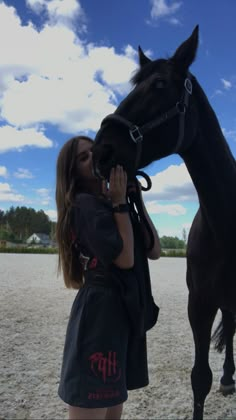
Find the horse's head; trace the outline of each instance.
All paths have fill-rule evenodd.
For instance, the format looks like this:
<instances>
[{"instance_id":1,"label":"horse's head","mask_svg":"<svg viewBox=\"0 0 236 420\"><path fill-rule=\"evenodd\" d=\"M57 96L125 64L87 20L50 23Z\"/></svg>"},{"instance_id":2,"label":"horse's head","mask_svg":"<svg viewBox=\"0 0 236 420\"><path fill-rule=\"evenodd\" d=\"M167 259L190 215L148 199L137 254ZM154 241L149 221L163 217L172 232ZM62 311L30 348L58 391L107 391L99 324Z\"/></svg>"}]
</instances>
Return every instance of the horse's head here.
<instances>
[{"instance_id":1,"label":"horse's head","mask_svg":"<svg viewBox=\"0 0 236 420\"><path fill-rule=\"evenodd\" d=\"M196 116L191 110L193 101L190 97L192 88L191 76L188 70L195 58L198 42L198 25L190 37L183 43L179 47L170 59L158 59L153 61L146 57L139 47L139 59L140 67L132 80L134 87L130 94L123 100L115 112L104 119L96 137L93 152L94 168L96 173L108 178L111 167L119 163L125 168L130 177L134 176L137 169L142 168L154 161L174 153L180 153L189 147L196 132Z\"/></svg>"}]
</instances>

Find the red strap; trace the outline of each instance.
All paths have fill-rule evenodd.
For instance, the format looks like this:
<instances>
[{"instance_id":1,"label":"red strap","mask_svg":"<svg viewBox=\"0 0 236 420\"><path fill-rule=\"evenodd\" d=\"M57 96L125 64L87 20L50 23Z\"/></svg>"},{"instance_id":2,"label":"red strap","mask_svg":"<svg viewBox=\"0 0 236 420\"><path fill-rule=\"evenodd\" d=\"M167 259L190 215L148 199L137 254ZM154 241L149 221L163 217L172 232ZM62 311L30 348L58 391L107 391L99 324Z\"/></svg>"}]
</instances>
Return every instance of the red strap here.
<instances>
[{"instance_id":1,"label":"red strap","mask_svg":"<svg viewBox=\"0 0 236 420\"><path fill-rule=\"evenodd\" d=\"M96 267L97 265L98 260L97 257L93 257L88 266L91 270L92 269Z\"/></svg>"}]
</instances>

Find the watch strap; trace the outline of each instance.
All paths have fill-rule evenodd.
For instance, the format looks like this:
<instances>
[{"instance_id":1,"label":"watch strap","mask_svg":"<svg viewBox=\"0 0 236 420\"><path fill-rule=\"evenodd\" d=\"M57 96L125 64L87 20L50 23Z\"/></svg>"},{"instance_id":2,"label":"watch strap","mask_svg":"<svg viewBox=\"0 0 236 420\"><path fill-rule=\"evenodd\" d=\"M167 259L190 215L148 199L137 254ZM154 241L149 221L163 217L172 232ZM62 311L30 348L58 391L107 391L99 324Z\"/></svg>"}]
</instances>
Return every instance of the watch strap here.
<instances>
[{"instance_id":1,"label":"watch strap","mask_svg":"<svg viewBox=\"0 0 236 420\"><path fill-rule=\"evenodd\" d=\"M125 213L129 212L129 208L128 204L120 204L118 205L117 205L112 208L112 212L115 213Z\"/></svg>"}]
</instances>

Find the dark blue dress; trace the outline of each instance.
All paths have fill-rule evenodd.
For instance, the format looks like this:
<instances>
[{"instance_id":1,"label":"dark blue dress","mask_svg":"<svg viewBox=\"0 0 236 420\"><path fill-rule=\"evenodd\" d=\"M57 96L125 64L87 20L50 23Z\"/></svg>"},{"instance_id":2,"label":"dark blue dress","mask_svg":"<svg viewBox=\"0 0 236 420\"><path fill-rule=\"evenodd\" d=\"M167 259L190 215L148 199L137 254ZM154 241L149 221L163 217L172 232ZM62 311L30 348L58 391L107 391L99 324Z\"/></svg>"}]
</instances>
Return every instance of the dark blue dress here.
<instances>
[{"instance_id":1,"label":"dark blue dress","mask_svg":"<svg viewBox=\"0 0 236 420\"><path fill-rule=\"evenodd\" d=\"M122 403L127 399L127 390L137 389L148 385L148 374L146 340L146 331L156 323L159 308L154 304L151 292L151 286L147 260L140 231L137 225L139 220L134 215L130 215L134 229L135 249L134 248L135 260L134 267L128 270L120 269L112 263L122 250L123 242L116 225L111 206L109 202L89 194L79 194L77 205L73 208L71 223L77 239L78 253L81 252L91 258L96 257L97 266L85 271L85 280L84 285L77 294L72 307L67 329L59 389L59 396L67 403L73 406L92 408L108 407Z\"/></svg>"}]
</instances>

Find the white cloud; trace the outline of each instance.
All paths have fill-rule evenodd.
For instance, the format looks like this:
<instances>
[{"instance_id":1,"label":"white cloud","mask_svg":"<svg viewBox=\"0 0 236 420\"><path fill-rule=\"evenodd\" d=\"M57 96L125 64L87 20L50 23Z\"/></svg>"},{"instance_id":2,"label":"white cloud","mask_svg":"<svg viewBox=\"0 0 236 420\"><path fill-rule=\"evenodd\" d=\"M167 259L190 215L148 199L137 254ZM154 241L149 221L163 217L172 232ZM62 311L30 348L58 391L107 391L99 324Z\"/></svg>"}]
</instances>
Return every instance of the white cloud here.
<instances>
[{"instance_id":1,"label":"white cloud","mask_svg":"<svg viewBox=\"0 0 236 420\"><path fill-rule=\"evenodd\" d=\"M144 193L145 201L163 200L180 201L198 201L196 191L190 176L184 163L178 165L171 165L163 171L155 175L150 177L152 182L152 187L150 191Z\"/></svg>"},{"instance_id":2,"label":"white cloud","mask_svg":"<svg viewBox=\"0 0 236 420\"><path fill-rule=\"evenodd\" d=\"M49 2L47 2L47 8L50 15L63 16L73 18L83 15L82 7L81 6L79 2L79 0L52 0Z\"/></svg>"},{"instance_id":3,"label":"white cloud","mask_svg":"<svg viewBox=\"0 0 236 420\"><path fill-rule=\"evenodd\" d=\"M159 204L155 201L147 201L145 202L147 210L150 214L167 214L173 216L177 216L186 214L186 210L182 205L178 204L163 205Z\"/></svg>"},{"instance_id":4,"label":"white cloud","mask_svg":"<svg viewBox=\"0 0 236 420\"><path fill-rule=\"evenodd\" d=\"M31 172L27 169L22 168L18 168L18 169L14 174L15 177L21 179L30 179L34 177Z\"/></svg>"},{"instance_id":5,"label":"white cloud","mask_svg":"<svg viewBox=\"0 0 236 420\"><path fill-rule=\"evenodd\" d=\"M222 82L225 89L228 90L232 88L232 83L229 81L223 78L221 78L221 82Z\"/></svg>"},{"instance_id":6,"label":"white cloud","mask_svg":"<svg viewBox=\"0 0 236 420\"><path fill-rule=\"evenodd\" d=\"M182 5L182 2L178 2L172 1L170 5L167 4L167 0L151 0L152 7L151 10L151 17L156 20L162 18L168 17L173 15L179 10ZM177 20L171 22L171 23L175 23L179 20L175 19Z\"/></svg>"},{"instance_id":7,"label":"white cloud","mask_svg":"<svg viewBox=\"0 0 236 420\"><path fill-rule=\"evenodd\" d=\"M150 177L152 182L152 187L150 191L144 193L143 195L147 209L150 214L167 214L173 216L181 216L186 214L187 212L186 208L182 205L178 203L164 204L160 204L160 201L177 201L182 202L189 201L198 202L198 197L194 186L190 176L184 163L177 165L171 165L166 169Z\"/></svg>"},{"instance_id":8,"label":"white cloud","mask_svg":"<svg viewBox=\"0 0 236 420\"><path fill-rule=\"evenodd\" d=\"M38 196L38 201L39 201L41 205L46 206L50 203L51 199L50 193L50 189L44 188L40 188L36 190L36 192L39 197Z\"/></svg>"},{"instance_id":9,"label":"white cloud","mask_svg":"<svg viewBox=\"0 0 236 420\"><path fill-rule=\"evenodd\" d=\"M168 19L169 23L170 23L175 26L177 26L181 25L181 24L180 20L174 17Z\"/></svg>"},{"instance_id":10,"label":"white cloud","mask_svg":"<svg viewBox=\"0 0 236 420\"><path fill-rule=\"evenodd\" d=\"M79 27L85 31L86 27L84 23L85 21L85 15L80 3L79 0L26 0L27 5L37 14L44 12L46 12L49 24L52 25L56 23L60 23L67 26L73 26L74 22L77 21L77 28Z\"/></svg>"},{"instance_id":11,"label":"white cloud","mask_svg":"<svg viewBox=\"0 0 236 420\"><path fill-rule=\"evenodd\" d=\"M99 72L104 83L109 86L116 91L120 91L120 86L127 85L127 81L133 72L133 71L137 69L137 65L134 61L134 58L138 56L134 51L130 45L124 48L124 54L117 54L113 47L97 47L92 44L88 44L88 62L89 66L93 71L95 76L97 72Z\"/></svg>"},{"instance_id":12,"label":"white cloud","mask_svg":"<svg viewBox=\"0 0 236 420\"><path fill-rule=\"evenodd\" d=\"M11 188L11 186L7 183L0 183L0 202L6 201L9 202L20 202L24 201L24 197L20 194L15 193Z\"/></svg>"},{"instance_id":13,"label":"white cloud","mask_svg":"<svg viewBox=\"0 0 236 420\"><path fill-rule=\"evenodd\" d=\"M46 1L44 0L26 0L27 7L28 5L34 12L38 14L41 13L46 6Z\"/></svg>"},{"instance_id":14,"label":"white cloud","mask_svg":"<svg viewBox=\"0 0 236 420\"><path fill-rule=\"evenodd\" d=\"M110 89L103 86L85 74L80 79L79 74L82 69L75 66L74 70L79 69L77 73L78 79L76 84L73 68L71 76L66 74L63 79L54 80L45 79L36 75L32 75L26 83L13 82L11 88L4 96L4 104L2 108L2 116L12 124L22 127L43 122L57 125L61 131L74 133L74 132L86 130L97 130L103 117L115 110L115 105L111 104L111 99L114 99L113 93ZM24 107L19 106L24 100ZM11 106L15 103L15 108Z\"/></svg>"},{"instance_id":15,"label":"white cloud","mask_svg":"<svg viewBox=\"0 0 236 420\"><path fill-rule=\"evenodd\" d=\"M187 236L188 237L190 229L192 225L192 223L186 223L182 224L182 233L183 235L183 230L184 228Z\"/></svg>"},{"instance_id":16,"label":"white cloud","mask_svg":"<svg viewBox=\"0 0 236 420\"><path fill-rule=\"evenodd\" d=\"M46 213L52 222L53 221L57 221L57 211L55 210L44 210L44 213Z\"/></svg>"},{"instance_id":17,"label":"white cloud","mask_svg":"<svg viewBox=\"0 0 236 420\"><path fill-rule=\"evenodd\" d=\"M223 95L223 91L219 89L214 90L216 91L211 95L211 98L214 98L216 96Z\"/></svg>"},{"instance_id":18,"label":"white cloud","mask_svg":"<svg viewBox=\"0 0 236 420\"><path fill-rule=\"evenodd\" d=\"M40 13L45 9L47 10L49 14L55 14L65 16L74 16L75 13L79 13L82 9L79 0L26 0L26 4L36 13Z\"/></svg>"},{"instance_id":19,"label":"white cloud","mask_svg":"<svg viewBox=\"0 0 236 420\"><path fill-rule=\"evenodd\" d=\"M126 46L125 46L123 50L124 50L125 56L133 60L134 59L136 59L138 54L136 50L129 44Z\"/></svg>"},{"instance_id":20,"label":"white cloud","mask_svg":"<svg viewBox=\"0 0 236 420\"><path fill-rule=\"evenodd\" d=\"M236 141L236 130L228 130L224 128L222 128L222 131L227 140L231 140Z\"/></svg>"},{"instance_id":21,"label":"white cloud","mask_svg":"<svg viewBox=\"0 0 236 420\"><path fill-rule=\"evenodd\" d=\"M182 229L186 229L184 230L189 231L192 225L192 223L186 223L182 224Z\"/></svg>"},{"instance_id":22,"label":"white cloud","mask_svg":"<svg viewBox=\"0 0 236 420\"><path fill-rule=\"evenodd\" d=\"M49 191L50 190L45 188L41 188L36 190L38 194L42 195L43 196L48 195Z\"/></svg>"},{"instance_id":23,"label":"white cloud","mask_svg":"<svg viewBox=\"0 0 236 420\"><path fill-rule=\"evenodd\" d=\"M175 228L172 226L168 228L169 227L162 227L157 225L156 227L158 231L158 233L160 237L164 236L168 236L177 237L180 239L182 239L182 229L181 227L177 227Z\"/></svg>"},{"instance_id":24,"label":"white cloud","mask_svg":"<svg viewBox=\"0 0 236 420\"><path fill-rule=\"evenodd\" d=\"M0 176L3 177L7 178L8 174L7 168L4 166L0 166Z\"/></svg>"},{"instance_id":25,"label":"white cloud","mask_svg":"<svg viewBox=\"0 0 236 420\"><path fill-rule=\"evenodd\" d=\"M125 94L131 89L128 81L137 66L135 53L130 45L124 46L124 53L119 54L112 48L95 46L81 41L72 28L57 22L45 25L40 31L35 29L31 23L23 27L13 7L9 8L3 2L0 6L0 89L0 116L9 124L19 128L26 128L47 123L57 126L62 132L71 133L91 130L95 131L99 128L101 120L108 114L112 113L117 106L116 93ZM27 1L36 11L45 6L46 2L41 0L37 2ZM53 0L50 4L52 14L60 5L58 1ZM67 13L65 9L60 9L60 14ZM8 48L4 48L6 38L8 42Z\"/></svg>"},{"instance_id":26,"label":"white cloud","mask_svg":"<svg viewBox=\"0 0 236 420\"><path fill-rule=\"evenodd\" d=\"M1 140L0 145L0 153L8 151L12 149L20 150L27 146L32 147L49 148L53 146L52 141L46 137L42 131L38 131L33 128L28 128L20 130L10 126L0 126L0 136Z\"/></svg>"},{"instance_id":27,"label":"white cloud","mask_svg":"<svg viewBox=\"0 0 236 420\"><path fill-rule=\"evenodd\" d=\"M175 237L175 236L179 238L179 239L183 239L183 229L185 229L187 238L188 238L189 233L192 223L174 224L176 225L171 224L170 226L165 225L163 226L158 223L158 221L154 221L155 224L158 231L158 233L160 237L165 236L170 236Z\"/></svg>"}]
</instances>

